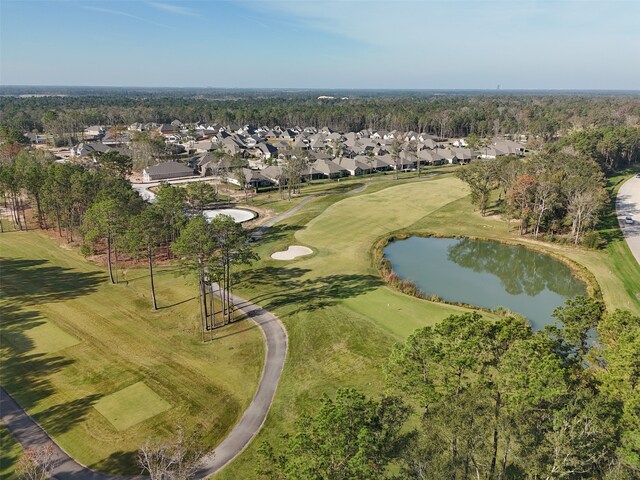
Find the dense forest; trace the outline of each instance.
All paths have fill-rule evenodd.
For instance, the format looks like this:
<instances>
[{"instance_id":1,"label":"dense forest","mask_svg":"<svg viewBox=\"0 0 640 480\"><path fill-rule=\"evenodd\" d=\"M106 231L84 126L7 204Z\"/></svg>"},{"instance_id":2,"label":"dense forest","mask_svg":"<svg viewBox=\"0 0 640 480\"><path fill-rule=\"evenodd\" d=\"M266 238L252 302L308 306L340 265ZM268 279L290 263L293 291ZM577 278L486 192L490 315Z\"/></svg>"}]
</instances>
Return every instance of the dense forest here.
<instances>
[{"instance_id":1,"label":"dense forest","mask_svg":"<svg viewBox=\"0 0 640 480\"><path fill-rule=\"evenodd\" d=\"M167 94L167 95L119 92L111 93L96 93L92 95L76 96L34 96L28 97L8 96L0 97L1 125L27 131L50 132L57 129L75 133L90 124L127 125L136 122L169 123L177 118L185 124L198 121L225 124L281 126L328 127L340 131L360 131L364 128L424 132L444 137L458 137L476 134L482 137L500 134L528 134L547 140L577 129L640 124L640 100L637 96L575 95L464 95L441 94L423 95L414 94L359 97L336 97L332 99L319 99L307 93L290 94L219 96Z\"/></svg>"}]
</instances>

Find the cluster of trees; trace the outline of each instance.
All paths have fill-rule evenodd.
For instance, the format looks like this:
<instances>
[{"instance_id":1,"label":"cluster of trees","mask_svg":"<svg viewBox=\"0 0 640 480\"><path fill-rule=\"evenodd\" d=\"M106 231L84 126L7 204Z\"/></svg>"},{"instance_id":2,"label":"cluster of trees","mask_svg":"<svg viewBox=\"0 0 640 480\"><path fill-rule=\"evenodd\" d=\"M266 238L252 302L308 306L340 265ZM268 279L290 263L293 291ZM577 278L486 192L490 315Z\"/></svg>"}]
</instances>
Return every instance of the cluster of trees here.
<instances>
[{"instance_id":1,"label":"cluster of trees","mask_svg":"<svg viewBox=\"0 0 640 480\"><path fill-rule=\"evenodd\" d=\"M229 216L218 216L209 223L202 215L200 210L218 199L217 188L203 182L194 182L182 188L163 183L158 189L155 203L149 204L144 202L126 178L131 173L132 161L130 157L114 152L97 155L85 164L67 163L56 163L48 153L37 150L18 150L4 156L0 164L0 186L10 218L17 229L28 229L31 223L27 215L27 210L33 206L33 217L41 229L54 228L70 242L80 239L84 254L105 252L110 282L118 283L118 260L146 260L149 271L152 308L157 309L153 271L154 261L159 252L170 258L177 254L184 272L195 272L198 279L202 319L202 334L233 320L233 306L230 293L233 283L232 266L248 262L253 258L244 229ZM214 302L214 283L220 286L219 296L222 303L222 320L216 324Z\"/></svg>"},{"instance_id":2,"label":"cluster of trees","mask_svg":"<svg viewBox=\"0 0 640 480\"><path fill-rule=\"evenodd\" d=\"M618 171L631 166L640 162L640 130L637 126L612 126L581 130L564 137L558 144L572 146L579 154L595 160L605 172Z\"/></svg>"},{"instance_id":3,"label":"cluster of trees","mask_svg":"<svg viewBox=\"0 0 640 480\"><path fill-rule=\"evenodd\" d=\"M533 234L536 238L541 231L553 234L568 231L572 240L578 244L586 232L595 226L601 213L608 203L608 197L604 175L596 162L586 157L556 152L533 155L524 159L512 157L474 161L458 170L455 174L468 184L471 190L471 201L479 208L482 215L486 214L492 192L500 190L500 210L507 218L520 220L520 234Z\"/></svg>"},{"instance_id":4,"label":"cluster of trees","mask_svg":"<svg viewBox=\"0 0 640 480\"><path fill-rule=\"evenodd\" d=\"M348 101L319 101L313 93L295 96L283 94L236 95L232 98L202 95L178 94L154 95L115 91L88 96L36 97L26 98L0 97L0 109L4 112L2 124L26 131L46 131L59 141L67 142L82 126L91 124L128 125L134 122L168 123L177 118L186 123L201 121L225 124L293 125L323 127L346 131L358 131L365 128L425 132L444 137L465 136L473 133L483 136L502 134L530 134L548 140L560 133L577 129L638 124L640 117L640 100L635 97L560 95L434 95L415 93L396 96L388 92L381 96L359 97L350 92Z\"/></svg>"},{"instance_id":5,"label":"cluster of trees","mask_svg":"<svg viewBox=\"0 0 640 480\"><path fill-rule=\"evenodd\" d=\"M29 225L24 211L30 206L29 198L34 205L39 227L45 229L55 224L61 236L64 228L68 241L73 241L73 236L82 224L86 212L96 199L112 195L120 195L124 203L132 207L139 200L125 177L132 171L130 158L114 152L96 156L92 161L86 164L56 163L49 153L38 150L28 150L3 148L3 153L0 164L0 189L11 218L18 229L27 229Z\"/></svg>"},{"instance_id":6,"label":"cluster of trees","mask_svg":"<svg viewBox=\"0 0 640 480\"><path fill-rule=\"evenodd\" d=\"M602 304L586 297L578 297L553 312L564 328L556 326L534 333L525 320L511 317L492 322L475 313L451 316L437 325L419 329L402 344L395 346L385 368L390 394L377 402L352 389L339 389L335 399L325 398L317 414L302 418L295 433L284 438L280 449L264 442L260 449L261 461L257 471L265 479L374 479L397 478L422 479L631 479L640 476L640 421L638 381L640 370L636 355L640 348L640 318L622 310L606 315ZM598 340L592 340L593 329L598 328Z\"/></svg>"}]
</instances>

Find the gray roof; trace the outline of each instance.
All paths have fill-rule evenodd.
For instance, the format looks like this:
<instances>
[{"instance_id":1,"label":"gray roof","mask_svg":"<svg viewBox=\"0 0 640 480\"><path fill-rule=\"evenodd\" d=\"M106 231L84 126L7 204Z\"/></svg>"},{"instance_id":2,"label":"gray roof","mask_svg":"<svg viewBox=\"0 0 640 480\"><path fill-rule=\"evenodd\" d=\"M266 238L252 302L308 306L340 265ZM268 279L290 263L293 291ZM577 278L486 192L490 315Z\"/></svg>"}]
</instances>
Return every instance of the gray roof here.
<instances>
[{"instance_id":1,"label":"gray roof","mask_svg":"<svg viewBox=\"0 0 640 480\"><path fill-rule=\"evenodd\" d=\"M184 164L177 162L166 162L157 164L153 166L148 167L143 170L150 175L162 175L166 174L179 175L193 175L194 173L193 169Z\"/></svg>"},{"instance_id":2,"label":"gray roof","mask_svg":"<svg viewBox=\"0 0 640 480\"><path fill-rule=\"evenodd\" d=\"M345 172L346 169L337 164L330 160L317 160L313 166L315 168L320 172L324 174L332 174L336 173Z\"/></svg>"}]
</instances>

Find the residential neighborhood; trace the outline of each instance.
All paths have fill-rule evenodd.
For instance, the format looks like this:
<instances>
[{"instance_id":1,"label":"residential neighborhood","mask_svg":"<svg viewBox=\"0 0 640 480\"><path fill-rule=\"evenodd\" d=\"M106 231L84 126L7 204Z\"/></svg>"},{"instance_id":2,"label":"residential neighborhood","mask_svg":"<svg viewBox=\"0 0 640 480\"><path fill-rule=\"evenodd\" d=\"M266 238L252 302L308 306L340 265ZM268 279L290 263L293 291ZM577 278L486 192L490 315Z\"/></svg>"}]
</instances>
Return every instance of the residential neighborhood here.
<instances>
[{"instance_id":1,"label":"residential neighborhood","mask_svg":"<svg viewBox=\"0 0 640 480\"><path fill-rule=\"evenodd\" d=\"M165 144L165 151L142 169L142 180L146 182L194 176L212 176L242 187L261 188L287 183L287 165L289 158L304 158L304 167L300 174L302 181L368 175L378 172L411 171L424 167L451 164L465 164L477 159L491 159L503 156L524 155L527 150L526 143L498 137L472 149L464 138L441 138L425 133L365 129L357 132L338 132L328 128L267 126L197 123L187 125L178 120L166 124L134 123L125 128L97 125L84 128L83 140L66 151L57 151L62 159L91 159L94 155L114 151L132 157L137 136L143 134ZM33 134L25 134L33 144L42 144L44 136ZM244 180L232 171L242 167Z\"/></svg>"}]
</instances>

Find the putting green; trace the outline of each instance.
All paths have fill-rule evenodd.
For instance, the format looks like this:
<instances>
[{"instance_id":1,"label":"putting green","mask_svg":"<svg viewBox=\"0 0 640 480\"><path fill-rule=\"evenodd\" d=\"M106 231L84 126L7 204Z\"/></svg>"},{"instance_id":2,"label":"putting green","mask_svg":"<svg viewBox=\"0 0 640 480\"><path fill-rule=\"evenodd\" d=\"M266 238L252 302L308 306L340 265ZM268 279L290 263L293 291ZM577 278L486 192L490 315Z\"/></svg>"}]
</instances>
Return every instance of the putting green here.
<instances>
[{"instance_id":1,"label":"putting green","mask_svg":"<svg viewBox=\"0 0 640 480\"><path fill-rule=\"evenodd\" d=\"M50 322L46 321L45 322L27 330L24 330L19 334L8 328L4 335L4 339L12 345L18 353L41 354L45 354L54 353L64 349L79 344L80 340L64 331Z\"/></svg>"},{"instance_id":2,"label":"putting green","mask_svg":"<svg viewBox=\"0 0 640 480\"><path fill-rule=\"evenodd\" d=\"M167 410L171 408L171 405L159 396L142 382L138 382L110 395L102 398L93 407L108 420L118 431L122 431Z\"/></svg>"}]
</instances>

